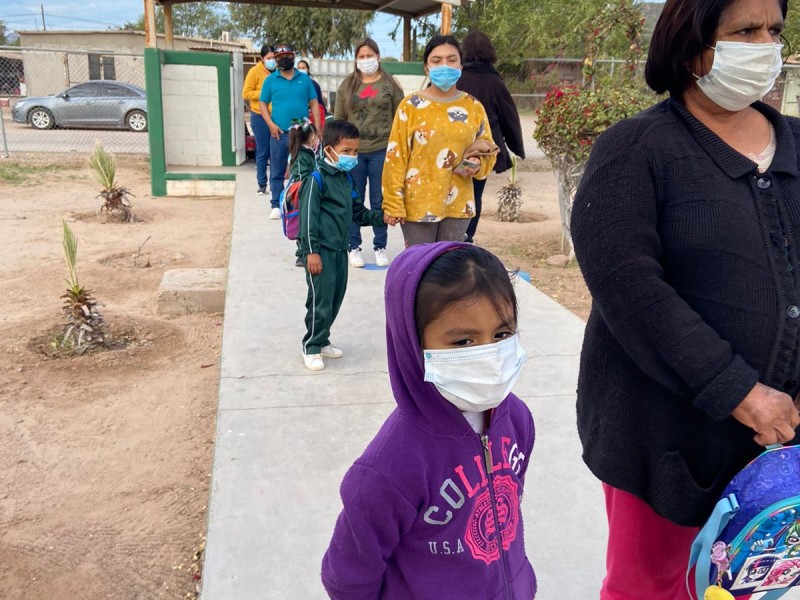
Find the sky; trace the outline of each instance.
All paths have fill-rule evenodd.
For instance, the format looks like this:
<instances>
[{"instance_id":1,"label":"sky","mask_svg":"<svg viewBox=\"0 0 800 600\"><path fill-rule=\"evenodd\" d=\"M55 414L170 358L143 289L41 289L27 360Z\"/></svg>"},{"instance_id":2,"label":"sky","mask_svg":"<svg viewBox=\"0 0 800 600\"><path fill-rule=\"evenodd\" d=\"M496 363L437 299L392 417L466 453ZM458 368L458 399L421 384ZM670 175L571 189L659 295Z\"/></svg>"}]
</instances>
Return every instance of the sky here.
<instances>
[{"instance_id":1,"label":"sky","mask_svg":"<svg viewBox=\"0 0 800 600\"><path fill-rule=\"evenodd\" d=\"M49 2L38 0L0 0L0 20L5 21L8 31L21 30L42 30L42 4L44 8L44 18L48 30L86 30L116 28L128 21L134 21L144 10L144 0L57 0ZM386 57L391 56L398 57L402 55L402 42L400 34L396 43L391 40L389 34L393 29L397 18L383 13L378 13L370 26L370 33L381 49L381 54Z\"/></svg>"}]
</instances>

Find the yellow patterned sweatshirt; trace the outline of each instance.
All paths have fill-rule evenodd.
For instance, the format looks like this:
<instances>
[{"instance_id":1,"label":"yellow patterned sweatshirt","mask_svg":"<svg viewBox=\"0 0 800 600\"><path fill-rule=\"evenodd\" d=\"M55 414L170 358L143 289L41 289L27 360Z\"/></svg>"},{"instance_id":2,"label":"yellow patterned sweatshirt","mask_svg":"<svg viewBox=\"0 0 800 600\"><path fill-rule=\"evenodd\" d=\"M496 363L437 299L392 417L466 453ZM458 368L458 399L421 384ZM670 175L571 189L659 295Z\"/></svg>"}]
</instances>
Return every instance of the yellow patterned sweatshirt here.
<instances>
[{"instance_id":1,"label":"yellow patterned sweatshirt","mask_svg":"<svg viewBox=\"0 0 800 600\"><path fill-rule=\"evenodd\" d=\"M395 114L388 145L382 178L383 208L386 214L393 217L402 217L411 222L436 222L446 218L472 218L475 214L472 177L458 176L452 172L461 162L464 151L479 138L493 143L484 106L477 100L465 92L450 100L432 99L420 93L414 93L403 99ZM485 179L494 167L496 156L482 158L476 179Z\"/></svg>"}]
</instances>

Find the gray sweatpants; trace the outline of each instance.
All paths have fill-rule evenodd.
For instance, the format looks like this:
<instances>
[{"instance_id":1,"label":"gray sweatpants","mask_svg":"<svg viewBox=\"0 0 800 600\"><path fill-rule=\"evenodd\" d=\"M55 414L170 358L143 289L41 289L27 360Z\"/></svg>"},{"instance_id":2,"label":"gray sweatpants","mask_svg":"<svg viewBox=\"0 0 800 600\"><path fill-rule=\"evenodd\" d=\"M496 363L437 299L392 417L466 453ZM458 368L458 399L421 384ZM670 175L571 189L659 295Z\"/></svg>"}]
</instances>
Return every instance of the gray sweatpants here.
<instances>
[{"instance_id":1,"label":"gray sweatpants","mask_svg":"<svg viewBox=\"0 0 800 600\"><path fill-rule=\"evenodd\" d=\"M445 218L437 222L406 222L401 225L406 247L418 244L435 242L440 241L456 241L460 242L464 241L467 228L470 222L469 218Z\"/></svg>"}]
</instances>

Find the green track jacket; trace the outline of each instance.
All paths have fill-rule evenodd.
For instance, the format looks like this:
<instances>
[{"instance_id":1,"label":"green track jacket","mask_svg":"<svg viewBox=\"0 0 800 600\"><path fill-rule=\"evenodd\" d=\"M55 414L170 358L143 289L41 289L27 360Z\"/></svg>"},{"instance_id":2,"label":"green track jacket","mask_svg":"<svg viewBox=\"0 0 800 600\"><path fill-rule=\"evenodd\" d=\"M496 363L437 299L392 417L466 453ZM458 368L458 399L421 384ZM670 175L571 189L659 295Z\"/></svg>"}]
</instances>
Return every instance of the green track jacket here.
<instances>
[{"instance_id":1,"label":"green track jacket","mask_svg":"<svg viewBox=\"0 0 800 600\"><path fill-rule=\"evenodd\" d=\"M363 200L354 193L351 178L345 173L321 160L318 167L323 181L323 188L321 192L315 177L307 177L302 185L300 193L301 202L300 211L301 224L300 229L300 239L303 254L318 253L320 247L335 251L347 251L349 244L349 225L352 220L362 226L374 226L383 225L383 210L369 210L364 207Z\"/></svg>"}]
</instances>

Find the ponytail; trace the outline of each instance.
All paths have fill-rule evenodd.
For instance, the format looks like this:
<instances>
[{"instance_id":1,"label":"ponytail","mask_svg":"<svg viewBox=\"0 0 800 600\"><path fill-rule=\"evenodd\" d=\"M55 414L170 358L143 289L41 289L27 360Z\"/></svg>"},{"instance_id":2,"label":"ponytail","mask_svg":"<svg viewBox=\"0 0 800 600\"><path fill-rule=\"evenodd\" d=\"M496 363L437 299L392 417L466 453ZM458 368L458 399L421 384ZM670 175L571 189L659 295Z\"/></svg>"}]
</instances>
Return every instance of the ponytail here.
<instances>
[{"instance_id":1,"label":"ponytail","mask_svg":"<svg viewBox=\"0 0 800 600\"><path fill-rule=\"evenodd\" d=\"M317 132L316 128L312 122L307 119L294 121L289 130L289 143L290 165L296 161L302 146Z\"/></svg>"}]
</instances>

